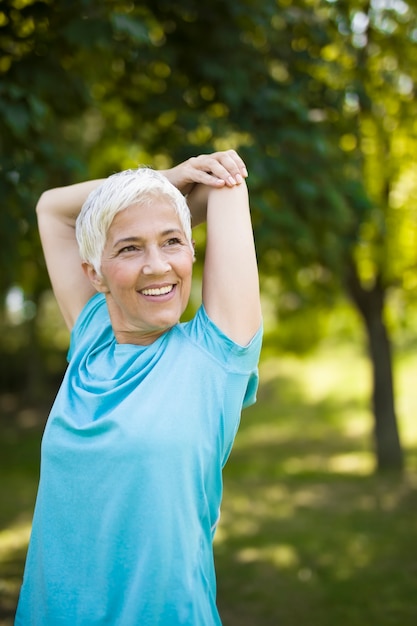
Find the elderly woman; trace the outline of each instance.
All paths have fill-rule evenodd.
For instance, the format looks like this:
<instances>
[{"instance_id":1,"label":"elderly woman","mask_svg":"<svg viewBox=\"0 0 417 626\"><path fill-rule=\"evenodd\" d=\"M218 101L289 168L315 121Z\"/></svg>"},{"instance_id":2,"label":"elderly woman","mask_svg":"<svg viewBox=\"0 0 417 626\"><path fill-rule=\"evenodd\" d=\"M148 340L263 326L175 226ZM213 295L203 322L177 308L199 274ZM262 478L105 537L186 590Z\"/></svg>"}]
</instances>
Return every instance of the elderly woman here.
<instances>
[{"instance_id":1,"label":"elderly woman","mask_svg":"<svg viewBox=\"0 0 417 626\"><path fill-rule=\"evenodd\" d=\"M49 417L42 443L41 475L23 583L16 616L16 626L212 626L221 624L216 605L216 589L212 542L219 516L222 491L222 469L230 452L243 406L254 402L257 385L257 369L261 340L261 315L256 261L243 162L233 150L196 157L160 174L147 168L118 173L103 181L91 181L43 193L37 208L41 238L54 293L71 334L68 368ZM195 221L207 220L207 238L201 306L192 321L179 323L190 296L194 252L191 236L190 209Z\"/></svg>"}]
</instances>

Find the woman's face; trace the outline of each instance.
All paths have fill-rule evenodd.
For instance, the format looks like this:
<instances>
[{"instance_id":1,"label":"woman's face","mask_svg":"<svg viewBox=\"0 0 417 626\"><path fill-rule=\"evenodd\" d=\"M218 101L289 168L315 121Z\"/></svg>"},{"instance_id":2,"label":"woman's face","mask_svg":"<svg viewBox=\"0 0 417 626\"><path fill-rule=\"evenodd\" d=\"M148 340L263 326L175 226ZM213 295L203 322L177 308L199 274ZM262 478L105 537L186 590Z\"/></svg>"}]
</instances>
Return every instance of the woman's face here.
<instances>
[{"instance_id":1,"label":"woman's face","mask_svg":"<svg viewBox=\"0 0 417 626\"><path fill-rule=\"evenodd\" d=\"M146 345L156 340L160 335L178 322L187 305L190 296L193 260L193 253L184 233L179 219L170 203L165 199L155 199L144 205L135 204L116 214L109 230L102 258L101 277L97 276L92 268L88 270L90 277L98 290L106 294L113 329L118 342Z\"/></svg>"}]
</instances>

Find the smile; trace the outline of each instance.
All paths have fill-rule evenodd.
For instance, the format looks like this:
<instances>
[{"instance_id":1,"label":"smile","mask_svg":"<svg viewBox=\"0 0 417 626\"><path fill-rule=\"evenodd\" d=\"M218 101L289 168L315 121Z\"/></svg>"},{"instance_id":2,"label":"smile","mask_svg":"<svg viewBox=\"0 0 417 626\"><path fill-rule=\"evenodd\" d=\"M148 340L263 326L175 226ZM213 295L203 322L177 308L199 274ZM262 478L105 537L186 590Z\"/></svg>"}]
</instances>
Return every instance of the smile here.
<instances>
[{"instance_id":1,"label":"smile","mask_svg":"<svg viewBox=\"0 0 417 626\"><path fill-rule=\"evenodd\" d=\"M170 285L159 288L153 288L145 289L141 290L140 294L147 296L158 296L165 295L169 293L173 290L174 286L173 285Z\"/></svg>"}]
</instances>

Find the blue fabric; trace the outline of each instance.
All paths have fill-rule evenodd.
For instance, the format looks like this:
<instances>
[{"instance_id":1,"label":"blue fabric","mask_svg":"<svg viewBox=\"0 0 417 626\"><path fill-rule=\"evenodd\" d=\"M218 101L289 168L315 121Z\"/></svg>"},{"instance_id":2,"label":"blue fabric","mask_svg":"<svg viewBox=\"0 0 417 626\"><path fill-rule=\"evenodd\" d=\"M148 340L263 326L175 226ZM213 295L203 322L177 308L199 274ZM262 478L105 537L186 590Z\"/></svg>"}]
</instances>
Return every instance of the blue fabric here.
<instances>
[{"instance_id":1,"label":"blue fabric","mask_svg":"<svg viewBox=\"0 0 417 626\"><path fill-rule=\"evenodd\" d=\"M72 332L67 373L50 414L42 442L41 475L26 568L15 622L16 626L217 626L221 624L216 605L216 588L212 544L222 498L222 467L227 460L239 422L242 405L254 403L257 386L257 365L261 343L261 330L247 347L238 346L219 331L201 307L193 321L177 325L148 347L116 343L103 295L97 294L86 305Z\"/></svg>"}]
</instances>

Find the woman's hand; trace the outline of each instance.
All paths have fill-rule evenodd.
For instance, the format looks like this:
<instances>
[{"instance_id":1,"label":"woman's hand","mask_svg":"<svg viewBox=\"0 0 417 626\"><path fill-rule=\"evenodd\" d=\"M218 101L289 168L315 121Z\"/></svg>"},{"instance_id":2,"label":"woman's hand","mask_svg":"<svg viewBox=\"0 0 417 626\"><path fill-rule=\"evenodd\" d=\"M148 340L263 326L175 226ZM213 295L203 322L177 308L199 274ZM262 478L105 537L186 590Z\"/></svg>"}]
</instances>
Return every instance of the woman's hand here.
<instances>
[{"instance_id":1,"label":"woman's hand","mask_svg":"<svg viewBox=\"0 0 417 626\"><path fill-rule=\"evenodd\" d=\"M190 193L196 184L201 184L219 188L225 186L232 187L242 182L248 175L245 164L235 150L228 150L190 158L184 162L168 170L162 172L174 186L175 186L185 195Z\"/></svg>"}]
</instances>

